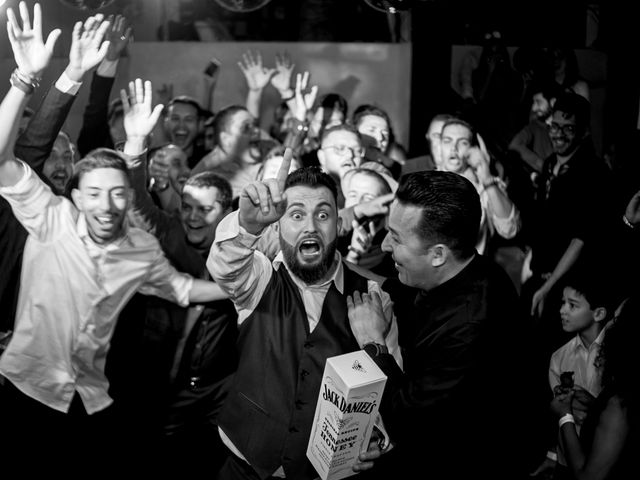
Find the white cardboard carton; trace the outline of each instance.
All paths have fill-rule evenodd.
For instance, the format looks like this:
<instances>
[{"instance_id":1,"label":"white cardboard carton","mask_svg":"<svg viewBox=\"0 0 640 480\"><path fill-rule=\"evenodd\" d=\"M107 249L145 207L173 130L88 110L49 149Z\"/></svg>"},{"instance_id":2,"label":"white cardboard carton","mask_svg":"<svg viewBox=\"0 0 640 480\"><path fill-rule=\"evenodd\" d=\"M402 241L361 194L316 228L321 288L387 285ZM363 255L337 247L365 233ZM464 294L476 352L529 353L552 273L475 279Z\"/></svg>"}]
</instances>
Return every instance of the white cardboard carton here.
<instances>
[{"instance_id":1,"label":"white cardboard carton","mask_svg":"<svg viewBox=\"0 0 640 480\"><path fill-rule=\"evenodd\" d=\"M338 480L357 473L351 469L360 453L366 451L375 421L378 416L378 410L387 378L366 352L360 350L355 352L327 358L307 451L307 456L315 468L322 480Z\"/></svg>"}]
</instances>

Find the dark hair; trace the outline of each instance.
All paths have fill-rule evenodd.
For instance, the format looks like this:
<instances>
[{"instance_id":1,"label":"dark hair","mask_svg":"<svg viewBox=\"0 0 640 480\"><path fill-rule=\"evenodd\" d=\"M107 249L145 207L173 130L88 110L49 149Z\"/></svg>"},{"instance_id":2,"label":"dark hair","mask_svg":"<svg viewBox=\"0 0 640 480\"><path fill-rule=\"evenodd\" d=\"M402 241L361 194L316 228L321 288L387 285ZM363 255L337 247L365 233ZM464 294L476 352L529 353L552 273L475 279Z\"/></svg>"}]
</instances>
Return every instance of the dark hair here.
<instances>
[{"instance_id":1,"label":"dark hair","mask_svg":"<svg viewBox=\"0 0 640 480\"><path fill-rule=\"evenodd\" d=\"M314 166L309 166L298 169L290 173L287 178L285 185L285 190L298 185L314 188L326 187L330 190L332 194L337 207L338 192L336 183L331 176L321 170L320 167Z\"/></svg>"},{"instance_id":2,"label":"dark hair","mask_svg":"<svg viewBox=\"0 0 640 480\"><path fill-rule=\"evenodd\" d=\"M563 92L557 97L552 109L553 112L561 112L566 117L575 116L576 128L583 134L590 126L590 102L580 95L570 92Z\"/></svg>"},{"instance_id":3,"label":"dark hair","mask_svg":"<svg viewBox=\"0 0 640 480\"><path fill-rule=\"evenodd\" d=\"M70 192L73 188L78 188L81 178L85 174L96 169L106 168L110 168L122 171L130 183L130 177L128 168L126 163L122 156L117 151L107 148L99 148L91 151L81 160L74 165L72 177L67 185L66 192Z\"/></svg>"},{"instance_id":4,"label":"dark hair","mask_svg":"<svg viewBox=\"0 0 640 480\"><path fill-rule=\"evenodd\" d=\"M481 206L479 196L476 189L470 181L461 175L452 172L438 171L422 171L404 175L400 180L400 184L396 193L397 200L401 203L418 207L422 209L422 215L416 229L426 247L441 243L447 245L458 259L468 259L474 254L479 232L481 216Z\"/></svg>"},{"instance_id":5,"label":"dark hair","mask_svg":"<svg viewBox=\"0 0 640 480\"><path fill-rule=\"evenodd\" d=\"M389 130L391 130L391 123L390 119L388 115L384 110L377 106L370 104L363 104L356 108L353 114L352 120L352 124L357 128L362 118L369 115L376 116L383 118L386 122L388 126Z\"/></svg>"},{"instance_id":6,"label":"dark hair","mask_svg":"<svg viewBox=\"0 0 640 480\"><path fill-rule=\"evenodd\" d=\"M231 208L232 204L232 189L230 183L221 176L210 171L205 171L189 177L183 186L190 186L198 188L216 188L218 191L218 201L221 205L224 212Z\"/></svg>"},{"instance_id":7,"label":"dark hair","mask_svg":"<svg viewBox=\"0 0 640 480\"><path fill-rule=\"evenodd\" d=\"M203 110L197 100L192 97L184 95L180 95L182 96L177 96L171 99L168 104L164 111L167 115L172 106L176 104L184 104L188 105L193 106L196 110L198 117L202 117L203 113Z\"/></svg>"},{"instance_id":8,"label":"dark hair","mask_svg":"<svg viewBox=\"0 0 640 480\"><path fill-rule=\"evenodd\" d=\"M451 125L459 125L465 127L470 130L471 136L471 145L478 145L477 136L477 132L473 125L459 117L453 116L450 119L445 121L442 127L442 132L447 127Z\"/></svg>"},{"instance_id":9,"label":"dark hair","mask_svg":"<svg viewBox=\"0 0 640 480\"><path fill-rule=\"evenodd\" d=\"M337 93L328 93L321 97L316 107L316 111L319 108L323 108L323 116L318 134L318 137L321 138L326 126L329 122L333 111L339 111L343 116L345 122L347 119L348 105L346 99Z\"/></svg>"},{"instance_id":10,"label":"dark hair","mask_svg":"<svg viewBox=\"0 0 640 480\"><path fill-rule=\"evenodd\" d=\"M248 111L245 107L238 105L230 105L217 112L213 118L214 140L216 146L220 145L222 133L228 131L229 126L234 115L241 111Z\"/></svg>"},{"instance_id":11,"label":"dark hair","mask_svg":"<svg viewBox=\"0 0 640 480\"><path fill-rule=\"evenodd\" d=\"M320 143L321 145L324 141L331 133L339 131L343 131L351 133L357 136L358 140L362 143L362 136L358 130L353 126L344 122L343 124L335 125L323 131Z\"/></svg>"},{"instance_id":12,"label":"dark hair","mask_svg":"<svg viewBox=\"0 0 640 480\"><path fill-rule=\"evenodd\" d=\"M571 88L580 78L579 68L576 54L574 49L570 48L553 48L549 50L550 60L552 67L554 67L553 63L556 57L565 61L565 80L561 86L565 88Z\"/></svg>"},{"instance_id":13,"label":"dark hair","mask_svg":"<svg viewBox=\"0 0 640 480\"><path fill-rule=\"evenodd\" d=\"M612 283L610 279L613 272L608 272L606 268L589 265L575 268L568 274L563 282L564 286L572 289L585 298L592 309L602 307L607 310L607 320L612 317L615 308L621 299L616 293Z\"/></svg>"},{"instance_id":14,"label":"dark hair","mask_svg":"<svg viewBox=\"0 0 640 480\"><path fill-rule=\"evenodd\" d=\"M270 136L282 142L284 142L288 132L281 129L285 121L285 117L289 111L289 108L286 101L283 101L275 108L274 113L273 120L270 126L269 131Z\"/></svg>"},{"instance_id":15,"label":"dark hair","mask_svg":"<svg viewBox=\"0 0 640 480\"><path fill-rule=\"evenodd\" d=\"M562 93L562 89L558 86L556 82L552 81L534 80L531 84L530 88L530 92L532 96L537 94L541 94L545 99L549 101L553 99L558 97Z\"/></svg>"}]
</instances>

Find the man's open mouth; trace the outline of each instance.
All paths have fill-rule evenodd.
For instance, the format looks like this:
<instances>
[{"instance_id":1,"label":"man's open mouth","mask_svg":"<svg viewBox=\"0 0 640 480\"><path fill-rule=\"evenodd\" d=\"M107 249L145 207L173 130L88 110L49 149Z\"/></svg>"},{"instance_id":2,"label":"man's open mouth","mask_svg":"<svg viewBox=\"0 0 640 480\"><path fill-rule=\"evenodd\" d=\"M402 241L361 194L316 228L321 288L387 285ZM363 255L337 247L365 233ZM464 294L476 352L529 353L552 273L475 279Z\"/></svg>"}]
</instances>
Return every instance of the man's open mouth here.
<instances>
[{"instance_id":1,"label":"man's open mouth","mask_svg":"<svg viewBox=\"0 0 640 480\"><path fill-rule=\"evenodd\" d=\"M318 240L310 239L306 239L308 240L303 240L300 244L299 248L299 252L305 257L314 257L320 255L321 251L321 245Z\"/></svg>"}]
</instances>

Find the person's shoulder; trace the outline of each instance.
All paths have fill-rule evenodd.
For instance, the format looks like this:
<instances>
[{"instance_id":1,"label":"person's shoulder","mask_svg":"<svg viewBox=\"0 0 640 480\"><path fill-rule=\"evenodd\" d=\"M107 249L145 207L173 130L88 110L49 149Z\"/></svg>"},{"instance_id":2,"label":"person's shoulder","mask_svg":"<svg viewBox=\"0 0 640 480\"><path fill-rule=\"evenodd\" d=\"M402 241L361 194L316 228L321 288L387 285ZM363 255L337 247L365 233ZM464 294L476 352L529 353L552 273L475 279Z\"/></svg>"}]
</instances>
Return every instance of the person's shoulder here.
<instances>
[{"instance_id":1,"label":"person's shoulder","mask_svg":"<svg viewBox=\"0 0 640 480\"><path fill-rule=\"evenodd\" d=\"M154 234L137 227L129 226L127 232L127 238L130 246L137 249L156 249L161 251L160 243L158 239Z\"/></svg>"}]
</instances>

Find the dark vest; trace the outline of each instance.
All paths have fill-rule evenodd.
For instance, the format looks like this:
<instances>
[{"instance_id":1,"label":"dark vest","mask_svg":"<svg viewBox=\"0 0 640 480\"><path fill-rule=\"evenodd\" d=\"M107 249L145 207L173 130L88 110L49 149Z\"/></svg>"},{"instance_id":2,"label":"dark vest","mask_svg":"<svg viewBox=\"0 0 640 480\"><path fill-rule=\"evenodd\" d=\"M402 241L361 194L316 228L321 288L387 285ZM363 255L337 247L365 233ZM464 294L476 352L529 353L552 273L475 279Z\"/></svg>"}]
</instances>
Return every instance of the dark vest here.
<instances>
[{"instance_id":1,"label":"dark vest","mask_svg":"<svg viewBox=\"0 0 640 480\"><path fill-rule=\"evenodd\" d=\"M262 478L268 478L282 464L287 478L299 480L317 477L316 472L305 457L326 358L357 350L359 346L351 331L347 314L346 297L355 291L368 292L367 280L344 265L344 296L332 284L325 299L318 325L310 334L307 316L298 288L283 266L275 271L257 307L240 327L238 344L240 353L239 365L229 394L219 417L219 425Z\"/></svg>"}]
</instances>

